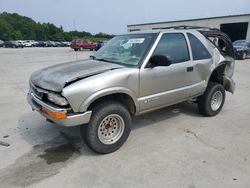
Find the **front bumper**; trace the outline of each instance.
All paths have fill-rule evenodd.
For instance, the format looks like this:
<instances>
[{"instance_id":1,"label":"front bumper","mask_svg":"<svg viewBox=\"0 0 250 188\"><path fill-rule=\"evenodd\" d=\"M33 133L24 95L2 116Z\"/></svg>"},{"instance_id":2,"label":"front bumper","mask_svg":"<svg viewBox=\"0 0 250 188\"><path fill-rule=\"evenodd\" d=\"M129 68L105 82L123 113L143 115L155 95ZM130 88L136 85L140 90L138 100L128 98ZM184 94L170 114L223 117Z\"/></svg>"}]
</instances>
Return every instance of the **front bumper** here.
<instances>
[{"instance_id":1,"label":"front bumper","mask_svg":"<svg viewBox=\"0 0 250 188\"><path fill-rule=\"evenodd\" d=\"M91 117L92 111L87 111L83 113L75 114L67 114L67 116L65 119L61 119L53 117L48 113L42 109L45 109L53 113L67 113L67 109L61 108L56 108L51 106L47 104L42 101L31 92L30 91L27 95L27 100L30 105L31 105L32 109L37 111L42 115L48 119L50 121L56 124L67 127L71 127L84 124L89 123Z\"/></svg>"}]
</instances>

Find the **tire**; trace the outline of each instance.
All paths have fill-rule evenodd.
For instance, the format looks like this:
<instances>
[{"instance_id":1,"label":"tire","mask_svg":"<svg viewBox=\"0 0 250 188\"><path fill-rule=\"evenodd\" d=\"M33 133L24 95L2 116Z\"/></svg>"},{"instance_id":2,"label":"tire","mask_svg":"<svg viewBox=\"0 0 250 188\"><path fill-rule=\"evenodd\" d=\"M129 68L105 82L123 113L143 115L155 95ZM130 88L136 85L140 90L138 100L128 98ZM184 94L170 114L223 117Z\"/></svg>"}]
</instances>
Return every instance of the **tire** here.
<instances>
[{"instance_id":1,"label":"tire","mask_svg":"<svg viewBox=\"0 0 250 188\"><path fill-rule=\"evenodd\" d=\"M243 52L242 56L241 57L242 60L245 60L246 58L246 52Z\"/></svg>"},{"instance_id":2,"label":"tire","mask_svg":"<svg viewBox=\"0 0 250 188\"><path fill-rule=\"evenodd\" d=\"M81 131L82 137L86 142L89 147L96 152L101 154L105 154L113 152L117 150L124 144L127 139L129 135L131 130L130 125L131 127L131 118L130 114L126 108L121 104L117 102L113 101L106 102L100 103L95 106L92 111L92 116L90 121L88 125L83 125ZM110 120L112 123L111 125Z\"/></svg>"},{"instance_id":3,"label":"tire","mask_svg":"<svg viewBox=\"0 0 250 188\"><path fill-rule=\"evenodd\" d=\"M213 82L209 82L206 90L204 94L198 98L198 107L199 111L202 115L210 117L213 116L217 115L221 110L224 104L225 98L225 92L224 88L221 84Z\"/></svg>"},{"instance_id":4,"label":"tire","mask_svg":"<svg viewBox=\"0 0 250 188\"><path fill-rule=\"evenodd\" d=\"M74 51L78 51L79 50L75 48Z\"/></svg>"}]
</instances>

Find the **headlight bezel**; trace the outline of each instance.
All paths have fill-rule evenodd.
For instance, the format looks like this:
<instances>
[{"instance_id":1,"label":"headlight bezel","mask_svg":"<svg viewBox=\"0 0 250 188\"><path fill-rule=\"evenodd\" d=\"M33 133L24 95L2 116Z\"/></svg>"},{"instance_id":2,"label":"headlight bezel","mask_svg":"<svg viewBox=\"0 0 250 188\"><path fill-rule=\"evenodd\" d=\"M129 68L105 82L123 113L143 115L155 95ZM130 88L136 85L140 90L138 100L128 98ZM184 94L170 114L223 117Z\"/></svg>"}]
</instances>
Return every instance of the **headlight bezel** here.
<instances>
[{"instance_id":1,"label":"headlight bezel","mask_svg":"<svg viewBox=\"0 0 250 188\"><path fill-rule=\"evenodd\" d=\"M67 106L69 104L66 98L59 94L58 93L48 92L46 95L48 101L54 104L61 106Z\"/></svg>"}]
</instances>

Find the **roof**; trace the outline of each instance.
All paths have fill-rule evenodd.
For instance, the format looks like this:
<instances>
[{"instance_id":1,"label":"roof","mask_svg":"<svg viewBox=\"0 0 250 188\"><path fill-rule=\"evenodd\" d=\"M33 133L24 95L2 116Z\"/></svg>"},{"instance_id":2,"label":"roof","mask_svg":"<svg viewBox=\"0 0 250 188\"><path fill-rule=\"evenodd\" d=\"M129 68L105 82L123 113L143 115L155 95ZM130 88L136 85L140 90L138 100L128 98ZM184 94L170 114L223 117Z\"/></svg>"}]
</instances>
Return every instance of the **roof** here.
<instances>
[{"instance_id":1,"label":"roof","mask_svg":"<svg viewBox=\"0 0 250 188\"><path fill-rule=\"evenodd\" d=\"M169 23L178 22L183 22L192 21L196 21L210 19L226 18L235 17L250 16L250 14L238 14L240 15L235 15L221 16L213 17L201 18L193 19L177 20L173 21L159 22L144 23L142 24L135 24L127 25L127 27L134 26L148 25L157 24Z\"/></svg>"},{"instance_id":2,"label":"roof","mask_svg":"<svg viewBox=\"0 0 250 188\"><path fill-rule=\"evenodd\" d=\"M179 32L186 32L188 30L193 30L205 32L222 32L219 29L211 27L205 27L193 26L189 26L184 25L180 26L175 26L159 28L155 29L145 30L132 31L127 33L128 34L140 34L157 33L164 32L164 33L169 31L172 32L174 31Z\"/></svg>"}]
</instances>

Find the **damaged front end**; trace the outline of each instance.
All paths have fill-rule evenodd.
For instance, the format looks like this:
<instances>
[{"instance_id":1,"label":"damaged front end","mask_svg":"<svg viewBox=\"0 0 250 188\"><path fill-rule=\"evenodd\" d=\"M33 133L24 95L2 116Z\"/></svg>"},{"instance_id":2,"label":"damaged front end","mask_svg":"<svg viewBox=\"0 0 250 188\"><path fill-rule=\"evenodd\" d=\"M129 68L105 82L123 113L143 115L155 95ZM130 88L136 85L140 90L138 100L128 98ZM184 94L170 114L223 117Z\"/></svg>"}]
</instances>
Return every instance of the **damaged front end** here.
<instances>
[{"instance_id":1,"label":"damaged front end","mask_svg":"<svg viewBox=\"0 0 250 188\"><path fill-rule=\"evenodd\" d=\"M30 79L30 90L27 96L28 103L31 105L32 109L37 111L51 122L55 123L60 125L69 127L89 123L92 111L79 112L73 109L68 98L64 94L63 90L68 86L80 80L86 79L93 76L115 69L121 68L122 66L94 60L84 60L82 61L70 62L56 65L42 69L33 73Z\"/></svg>"},{"instance_id":2,"label":"damaged front end","mask_svg":"<svg viewBox=\"0 0 250 188\"><path fill-rule=\"evenodd\" d=\"M87 111L83 113L74 113L71 108L67 103L63 106L57 105L52 103L47 100L45 100L47 94L51 93L49 91L43 90L32 85L31 84L30 90L27 95L27 100L30 105L32 109L38 112L43 116L50 122L63 126L68 127L70 127L82 124L88 123L90 119L92 113L91 111Z\"/></svg>"}]
</instances>

